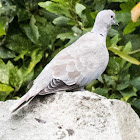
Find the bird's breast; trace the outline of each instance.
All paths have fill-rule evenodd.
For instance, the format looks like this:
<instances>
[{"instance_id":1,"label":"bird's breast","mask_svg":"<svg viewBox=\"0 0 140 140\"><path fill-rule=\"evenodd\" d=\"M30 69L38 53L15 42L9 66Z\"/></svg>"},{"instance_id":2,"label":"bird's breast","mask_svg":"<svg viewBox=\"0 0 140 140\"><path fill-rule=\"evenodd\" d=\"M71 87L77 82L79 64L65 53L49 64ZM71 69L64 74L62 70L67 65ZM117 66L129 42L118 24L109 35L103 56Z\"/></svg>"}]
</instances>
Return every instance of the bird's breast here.
<instances>
[{"instance_id":1,"label":"bird's breast","mask_svg":"<svg viewBox=\"0 0 140 140\"><path fill-rule=\"evenodd\" d=\"M89 49L89 52L88 50L86 55L86 53L79 56L79 60L82 65L85 69L82 70L84 71L81 71L82 76L83 74L83 79L82 79L80 84L82 85L86 85L87 84L93 80L97 79L102 74L106 68L109 60L109 56L107 48L102 45L103 46L97 47L99 48Z\"/></svg>"}]
</instances>

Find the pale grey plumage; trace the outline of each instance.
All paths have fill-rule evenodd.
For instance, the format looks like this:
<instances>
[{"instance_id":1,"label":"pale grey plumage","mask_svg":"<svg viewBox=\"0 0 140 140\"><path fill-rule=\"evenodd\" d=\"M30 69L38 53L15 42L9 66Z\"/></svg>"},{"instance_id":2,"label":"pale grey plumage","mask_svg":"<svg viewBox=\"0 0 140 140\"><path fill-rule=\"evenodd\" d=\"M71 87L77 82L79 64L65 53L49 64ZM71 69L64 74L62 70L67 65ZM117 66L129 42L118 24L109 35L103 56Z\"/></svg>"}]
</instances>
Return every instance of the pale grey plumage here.
<instances>
[{"instance_id":1,"label":"pale grey plumage","mask_svg":"<svg viewBox=\"0 0 140 140\"><path fill-rule=\"evenodd\" d=\"M36 79L34 80L33 85L29 91L22 97L12 109L12 113L13 112L29 103L37 94L42 95L47 94L54 93L58 91L66 90L68 91L70 90L83 89L84 86L93 80L97 79L104 71L108 63L109 57L108 52L106 46L106 38L108 30L111 25L115 23L115 13L111 10L104 10L100 12L99 12L96 18L94 26L91 32L89 32L80 37L78 40L71 45L64 49L56 55L52 61L47 65L46 66Z\"/></svg>"}]
</instances>

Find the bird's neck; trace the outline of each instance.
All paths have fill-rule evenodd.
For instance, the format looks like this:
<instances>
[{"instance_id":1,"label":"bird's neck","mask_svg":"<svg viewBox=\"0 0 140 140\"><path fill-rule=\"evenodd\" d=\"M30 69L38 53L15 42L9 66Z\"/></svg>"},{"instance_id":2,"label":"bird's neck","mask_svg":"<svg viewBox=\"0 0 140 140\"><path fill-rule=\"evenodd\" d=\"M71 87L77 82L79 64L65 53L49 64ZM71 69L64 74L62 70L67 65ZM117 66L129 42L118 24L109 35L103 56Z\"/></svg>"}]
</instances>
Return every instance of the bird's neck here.
<instances>
[{"instance_id":1,"label":"bird's neck","mask_svg":"<svg viewBox=\"0 0 140 140\"><path fill-rule=\"evenodd\" d=\"M108 31L108 27L106 25L99 23L99 24L95 22L95 23L92 30L90 31L97 34L98 34L102 37L105 42L106 40L106 39Z\"/></svg>"}]
</instances>

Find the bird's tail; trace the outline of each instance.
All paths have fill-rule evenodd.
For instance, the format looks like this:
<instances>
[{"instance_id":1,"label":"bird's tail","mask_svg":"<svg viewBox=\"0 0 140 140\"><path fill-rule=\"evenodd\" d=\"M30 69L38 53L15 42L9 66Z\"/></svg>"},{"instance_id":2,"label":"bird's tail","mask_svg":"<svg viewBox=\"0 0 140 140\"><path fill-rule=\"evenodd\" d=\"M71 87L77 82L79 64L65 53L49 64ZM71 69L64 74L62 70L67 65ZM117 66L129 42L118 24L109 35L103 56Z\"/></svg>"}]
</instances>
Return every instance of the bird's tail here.
<instances>
[{"instance_id":1,"label":"bird's tail","mask_svg":"<svg viewBox=\"0 0 140 140\"><path fill-rule=\"evenodd\" d=\"M22 108L28 104L35 96L32 96L28 93L27 93L23 96L18 100L17 99L17 103L13 106L10 108L11 113L13 113L18 110Z\"/></svg>"}]
</instances>

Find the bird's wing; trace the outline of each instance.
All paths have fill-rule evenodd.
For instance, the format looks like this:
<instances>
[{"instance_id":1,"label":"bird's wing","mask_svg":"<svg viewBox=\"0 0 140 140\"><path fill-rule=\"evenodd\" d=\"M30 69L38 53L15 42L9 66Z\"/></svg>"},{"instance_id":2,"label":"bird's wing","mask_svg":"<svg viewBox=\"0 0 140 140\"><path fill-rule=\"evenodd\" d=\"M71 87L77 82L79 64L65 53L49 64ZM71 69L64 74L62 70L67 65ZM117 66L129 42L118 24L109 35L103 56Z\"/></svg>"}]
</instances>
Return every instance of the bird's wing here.
<instances>
[{"instance_id":1,"label":"bird's wing","mask_svg":"<svg viewBox=\"0 0 140 140\"><path fill-rule=\"evenodd\" d=\"M52 93L54 93L58 91L71 90L79 88L79 87L78 83L77 85L75 80L76 78L76 77L80 76L80 71L78 71L75 65L75 61L76 61L74 57L68 53L68 51L64 52L66 53L62 53L62 55L60 55L56 58L50 63L50 69L52 77L52 78L48 85L43 89L39 92L40 95Z\"/></svg>"},{"instance_id":2,"label":"bird's wing","mask_svg":"<svg viewBox=\"0 0 140 140\"><path fill-rule=\"evenodd\" d=\"M79 42L73 44L67 48L63 50L51 61L50 66L52 77L52 79L48 85L43 89L41 91L39 94L42 94L53 93L57 91L67 90L71 90L79 88L87 83L93 79L92 73L93 75L94 71L94 67L98 67L98 60L94 59L97 57L96 51L97 53L97 49L95 48L99 45L92 39L91 43L89 39L84 40L84 41L81 39L80 42ZM81 43L82 41L83 41L83 43Z\"/></svg>"},{"instance_id":3,"label":"bird's wing","mask_svg":"<svg viewBox=\"0 0 140 140\"><path fill-rule=\"evenodd\" d=\"M76 89L80 88L79 87L79 85L73 84L74 85L69 85L65 84L62 80L56 79L52 79L52 80L47 87L40 91L39 94L40 95L49 94L47 93L51 94L49 93L55 93L59 91L67 91L65 90L70 91Z\"/></svg>"}]
</instances>

